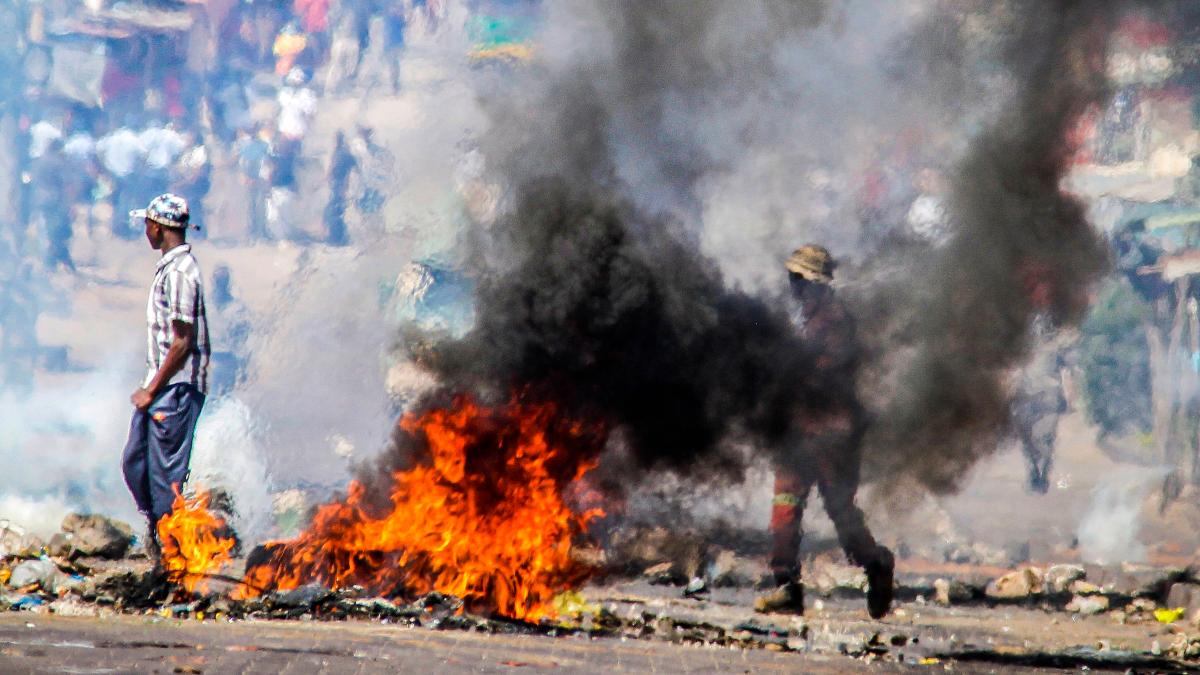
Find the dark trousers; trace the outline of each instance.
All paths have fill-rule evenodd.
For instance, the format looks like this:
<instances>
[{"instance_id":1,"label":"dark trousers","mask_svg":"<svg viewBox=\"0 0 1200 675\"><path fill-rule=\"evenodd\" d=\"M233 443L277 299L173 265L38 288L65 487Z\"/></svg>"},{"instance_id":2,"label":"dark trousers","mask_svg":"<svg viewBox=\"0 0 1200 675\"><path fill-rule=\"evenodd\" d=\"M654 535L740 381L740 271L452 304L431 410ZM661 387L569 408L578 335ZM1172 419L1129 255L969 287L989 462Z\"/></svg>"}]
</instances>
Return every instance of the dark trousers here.
<instances>
[{"instance_id":1,"label":"dark trousers","mask_svg":"<svg viewBox=\"0 0 1200 675\"><path fill-rule=\"evenodd\" d=\"M180 383L169 386L160 393L146 411L135 410L122 460L125 480L140 511L157 522L162 516L171 512L174 499L174 485L181 490L188 473L194 430L206 397L192 384Z\"/></svg>"},{"instance_id":2,"label":"dark trousers","mask_svg":"<svg viewBox=\"0 0 1200 675\"><path fill-rule=\"evenodd\" d=\"M777 582L798 581L800 577L800 554L802 516L807 496L814 485L819 489L826 510L835 527L840 544L852 563L865 567L880 561L883 551L870 533L863 514L854 501L859 482L861 459L855 434L836 434L808 436L794 446L793 452L777 465L770 529L772 546L769 564Z\"/></svg>"}]
</instances>

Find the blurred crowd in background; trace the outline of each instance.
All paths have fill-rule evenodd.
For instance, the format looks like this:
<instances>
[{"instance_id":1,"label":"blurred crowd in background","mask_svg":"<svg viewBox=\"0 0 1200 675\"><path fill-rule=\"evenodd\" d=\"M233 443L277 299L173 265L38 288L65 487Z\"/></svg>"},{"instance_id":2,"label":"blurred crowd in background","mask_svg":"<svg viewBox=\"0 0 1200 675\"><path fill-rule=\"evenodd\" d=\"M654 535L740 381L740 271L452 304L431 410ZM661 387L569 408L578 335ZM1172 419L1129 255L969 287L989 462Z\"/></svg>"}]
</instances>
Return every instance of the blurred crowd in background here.
<instances>
[{"instance_id":1,"label":"blurred crowd in background","mask_svg":"<svg viewBox=\"0 0 1200 675\"><path fill-rule=\"evenodd\" d=\"M36 368L70 368L65 350L38 343L37 318L62 300L47 290L46 278L77 274L78 240L137 239L142 231L126 214L165 190L187 196L199 236L224 246L288 240L297 245L347 246L361 240L363 222L381 218L400 181L392 150L374 129L349 115L317 143L312 132L315 117L339 100L365 109L404 93L404 59L413 45L465 20L469 39L463 55L471 64L517 66L531 58L540 0L10 0L0 4L0 389L29 389ZM1200 287L1192 282L1200 267L1200 11L1183 2L1162 15L1134 14L1123 23L1107 66L1114 90L1107 106L1088 111L1076 130L1077 155L1066 187L1086 200L1094 223L1111 237L1116 273L1097 293L1097 306L1079 336L1053 340L1054 363L1071 362L1091 420L1112 437L1139 436L1143 452L1181 467L1174 480L1200 484ZM933 123L883 137L848 128L841 166L798 167L794 182L807 194L808 220L829 221L848 234L835 248L855 247L862 258L881 247L914 242L938 247L952 235L948 203L959 142L987 120L954 118L942 131ZM411 276L416 288L451 287L453 303L462 303L469 285L445 270L397 261L399 294ZM481 159L464 138L461 193L473 217L496 202L495 190L476 180ZM1049 394L1026 426L1051 427L1064 406L1057 376ZM985 13L966 10L959 29L968 48L986 38ZM220 305L237 308L228 269L213 277ZM920 77L900 66L890 75L902 81ZM979 77L993 76L981 59Z\"/></svg>"},{"instance_id":2,"label":"blurred crowd in background","mask_svg":"<svg viewBox=\"0 0 1200 675\"><path fill-rule=\"evenodd\" d=\"M346 218L365 220L379 213L394 189L393 157L369 127L349 118L330 143L305 143L320 101L334 97L366 102L396 95L402 90L400 63L408 36L436 33L449 14L446 0L12 0L0 6L0 388L29 389L35 367L47 367L48 346L38 344L35 326L39 313L55 300L41 281L55 274L78 274L73 252L81 239L138 239L143 227L127 214L166 190L187 196L198 236L227 246L286 240L298 244L348 245L353 237ZM512 16L528 16L535 3L524 0L485 0L465 3L477 39L469 58L513 62L528 56ZM319 191L323 204L300 210L300 195ZM221 218L211 217L211 206L223 205Z\"/></svg>"}]
</instances>

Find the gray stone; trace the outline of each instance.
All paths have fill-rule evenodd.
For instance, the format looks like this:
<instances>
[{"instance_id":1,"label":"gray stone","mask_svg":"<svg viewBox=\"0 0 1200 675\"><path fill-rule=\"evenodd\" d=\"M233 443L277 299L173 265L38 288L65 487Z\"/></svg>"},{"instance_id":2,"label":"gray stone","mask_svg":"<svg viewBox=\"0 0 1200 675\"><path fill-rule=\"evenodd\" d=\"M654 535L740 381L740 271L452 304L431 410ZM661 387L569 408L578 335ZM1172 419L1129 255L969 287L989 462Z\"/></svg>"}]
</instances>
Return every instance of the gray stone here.
<instances>
[{"instance_id":1,"label":"gray stone","mask_svg":"<svg viewBox=\"0 0 1200 675\"><path fill-rule=\"evenodd\" d=\"M1086 569L1080 565L1058 564L1048 567L1044 579L1047 592L1056 593L1068 592L1074 582L1086 579Z\"/></svg>"},{"instance_id":2,"label":"gray stone","mask_svg":"<svg viewBox=\"0 0 1200 675\"><path fill-rule=\"evenodd\" d=\"M865 591L867 584L866 573L860 568L847 565L829 563L819 567L815 572L813 583L817 591L827 595L838 589Z\"/></svg>"},{"instance_id":3,"label":"gray stone","mask_svg":"<svg viewBox=\"0 0 1200 675\"><path fill-rule=\"evenodd\" d=\"M672 576L681 579L680 583L685 583L690 577L703 575L702 562L707 543L703 537L693 532L675 532L662 527L636 527L617 534L609 550L609 565L615 569L642 570L666 561L672 563Z\"/></svg>"},{"instance_id":4,"label":"gray stone","mask_svg":"<svg viewBox=\"0 0 1200 675\"><path fill-rule=\"evenodd\" d=\"M1177 582L1170 585L1167 593L1165 606L1169 608L1186 608L1188 617L1194 617L1200 610L1200 585L1182 582Z\"/></svg>"},{"instance_id":5,"label":"gray stone","mask_svg":"<svg viewBox=\"0 0 1200 675\"><path fill-rule=\"evenodd\" d=\"M59 543L68 558L91 556L113 559L121 559L129 549L133 538L133 531L129 524L97 514L83 514L73 513L65 517L61 527L65 541Z\"/></svg>"},{"instance_id":6,"label":"gray stone","mask_svg":"<svg viewBox=\"0 0 1200 675\"><path fill-rule=\"evenodd\" d=\"M769 571L765 561L758 557L753 558L740 556L732 551L721 549L713 556L707 570L707 576L714 587L752 587Z\"/></svg>"},{"instance_id":7,"label":"gray stone","mask_svg":"<svg viewBox=\"0 0 1200 675\"><path fill-rule=\"evenodd\" d=\"M968 601L972 598L972 591L964 584L956 580L949 580L942 578L934 580L935 598L935 603L942 605L947 605L956 604Z\"/></svg>"},{"instance_id":8,"label":"gray stone","mask_svg":"<svg viewBox=\"0 0 1200 675\"><path fill-rule=\"evenodd\" d=\"M1071 601L1065 608L1067 611L1084 615L1093 615L1108 611L1110 604L1109 598L1102 595L1090 595L1088 596L1074 596Z\"/></svg>"},{"instance_id":9,"label":"gray stone","mask_svg":"<svg viewBox=\"0 0 1200 675\"><path fill-rule=\"evenodd\" d=\"M643 576L650 581L650 583L665 585L679 585L687 582L687 578L680 574L673 562L663 562L646 568L643 572Z\"/></svg>"}]
</instances>

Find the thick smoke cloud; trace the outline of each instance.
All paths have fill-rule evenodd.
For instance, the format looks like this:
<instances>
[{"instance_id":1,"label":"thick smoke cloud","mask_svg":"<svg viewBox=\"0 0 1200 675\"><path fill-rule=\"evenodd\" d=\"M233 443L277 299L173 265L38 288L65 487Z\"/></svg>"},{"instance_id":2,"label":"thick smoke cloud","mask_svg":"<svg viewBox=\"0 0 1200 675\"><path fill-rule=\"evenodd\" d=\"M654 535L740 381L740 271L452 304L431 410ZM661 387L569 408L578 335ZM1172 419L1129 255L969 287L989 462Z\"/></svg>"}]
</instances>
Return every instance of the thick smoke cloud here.
<instances>
[{"instance_id":1,"label":"thick smoke cloud","mask_svg":"<svg viewBox=\"0 0 1200 675\"><path fill-rule=\"evenodd\" d=\"M429 362L444 386L430 401L444 403L448 394L470 390L496 400L518 391L530 397L555 401L570 415L611 425L640 465L690 470L703 457L711 468L741 469L733 444L746 438L765 449L779 449L796 409L823 405L805 379L807 356L785 314L784 305L730 289L723 283L718 264L700 253L681 214L688 212L692 182L719 166L698 137L672 138L669 129L692 135L697 130L673 124L674 97L689 100L712 90L725 97L756 86L771 69L772 45L814 27L822 14L820 3L760 2L734 8L723 2L694 3L685 11L667 3L577 3L568 13L552 8L548 23L571 18L596 24L610 38L608 58L545 64L519 83L530 99L491 101L493 127L480 145L513 199L507 213L481 241L476 263L488 270L478 286L475 329L462 340L439 344ZM728 21L750 22L756 30L729 43ZM662 197L659 209L647 208L643 186Z\"/></svg>"},{"instance_id":2,"label":"thick smoke cloud","mask_svg":"<svg viewBox=\"0 0 1200 675\"><path fill-rule=\"evenodd\" d=\"M607 422L623 431L634 455L642 464L686 468L697 458L719 456L738 432L749 432L764 447L778 447L791 413L802 405L820 405L817 398L806 401L805 353L784 313L761 300L724 288L712 264L697 253L669 223L650 219L621 199L584 187L574 188L557 178L523 184L513 214L500 226L519 261L501 275L485 281L479 291L476 328L462 341L443 346L435 363L451 391L496 389L497 397L514 390L558 403L575 416Z\"/></svg>"},{"instance_id":3,"label":"thick smoke cloud","mask_svg":"<svg viewBox=\"0 0 1200 675\"><path fill-rule=\"evenodd\" d=\"M476 234L475 266L482 271L475 329L464 339L437 345L427 359L445 386L429 402L469 389L498 400L515 388L562 402L570 413L612 422L640 464L689 470L702 457L707 465L738 466L730 444L748 440L765 452L779 451L796 411L821 404L820 384L808 380L807 355L792 334L777 294L782 257L805 239L825 239L836 249L862 246L860 232L843 220L855 186L845 185L853 152L907 123L923 124L928 156L960 149L948 203L953 229L945 247L910 242L856 262L852 292L873 361L865 384L876 412L869 453L871 465L894 485L916 481L937 492L951 491L972 464L996 448L1010 412L1003 377L1022 362L1030 323L1042 311L1061 325L1080 318L1089 285L1105 267L1104 250L1077 203L1058 189L1073 150L1066 140L1080 113L1104 97L1104 53L1118 2L1002 2L955 8L927 3L850 3L836 9L817 3L770 2L619 3L580 1L550 5L542 59L526 72L510 73L485 102L491 125L479 142L494 181L512 196L494 227ZM847 28L886 23L885 17L903 26L880 45L855 45L889 63L858 63L829 49ZM751 204L747 221L785 212L790 222L764 228L728 221L720 206ZM967 18L991 21L991 44L971 44ZM913 87L912 77L887 72L923 61L932 82ZM1004 71L982 86L973 79L994 56ZM953 118L969 128L939 135L935 128ZM772 205L765 212L752 203L760 186ZM976 105L947 102L987 89ZM738 179L765 174L772 182L739 186ZM722 242L755 241L728 255ZM866 82L836 81L842 72L864 75ZM829 66L807 59L828 52ZM731 269L742 289L725 282Z\"/></svg>"},{"instance_id":4,"label":"thick smoke cloud","mask_svg":"<svg viewBox=\"0 0 1200 675\"><path fill-rule=\"evenodd\" d=\"M1104 57L1119 2L1005 2L997 29L1008 38L999 54L1015 87L1011 99L992 125L976 138L956 169L949 208L956 232L943 249L920 256L909 277L890 287L880 287L862 315L879 323L864 334L884 338L873 346L881 360L901 352L906 358L890 398L884 402L870 441L885 476L908 476L936 492L952 492L965 473L982 457L994 451L1009 420L1009 398L1004 378L1027 355L1030 325L1042 311L1058 325L1077 323L1086 308L1088 288L1106 268L1106 247L1086 219L1083 206L1059 187L1074 151L1069 139L1072 128L1089 105L1100 103L1107 92Z\"/></svg>"}]
</instances>

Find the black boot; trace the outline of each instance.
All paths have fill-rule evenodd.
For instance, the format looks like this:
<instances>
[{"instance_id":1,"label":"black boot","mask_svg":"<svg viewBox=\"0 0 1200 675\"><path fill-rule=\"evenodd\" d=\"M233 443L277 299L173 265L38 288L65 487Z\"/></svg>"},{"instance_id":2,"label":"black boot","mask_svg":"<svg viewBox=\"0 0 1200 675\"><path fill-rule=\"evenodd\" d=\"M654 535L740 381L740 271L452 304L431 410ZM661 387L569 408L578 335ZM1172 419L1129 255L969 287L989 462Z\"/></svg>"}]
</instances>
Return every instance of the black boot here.
<instances>
[{"instance_id":1,"label":"black boot","mask_svg":"<svg viewBox=\"0 0 1200 675\"><path fill-rule=\"evenodd\" d=\"M868 583L867 596L868 612L871 618L878 620L887 614L893 599L894 591L894 557L892 553L881 545L874 560L865 566Z\"/></svg>"}]
</instances>

